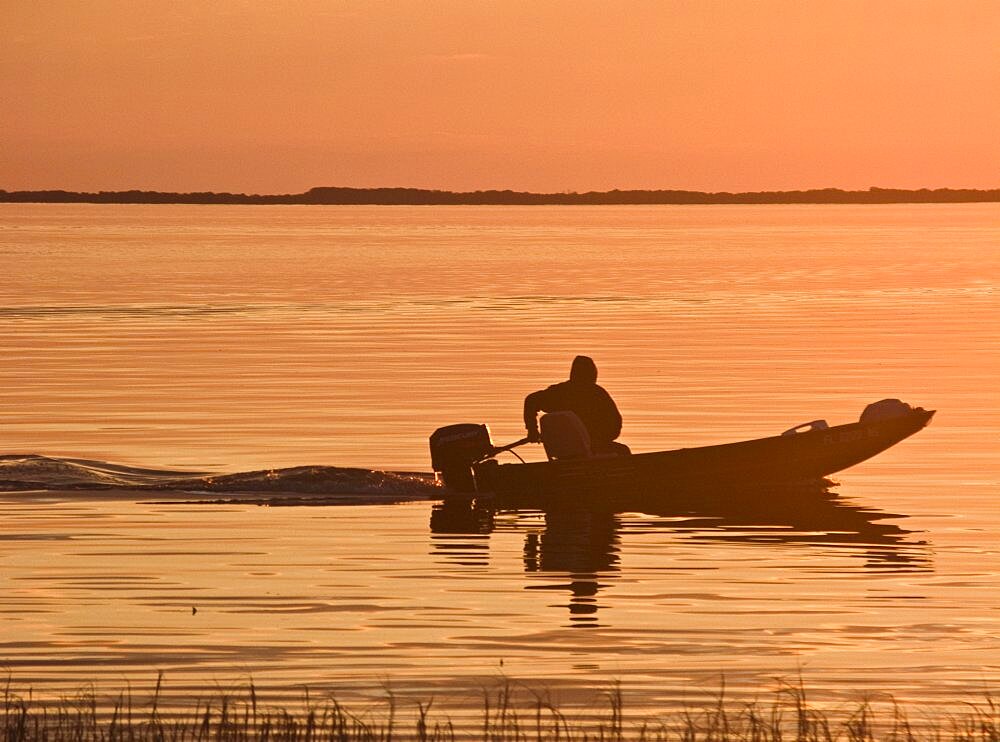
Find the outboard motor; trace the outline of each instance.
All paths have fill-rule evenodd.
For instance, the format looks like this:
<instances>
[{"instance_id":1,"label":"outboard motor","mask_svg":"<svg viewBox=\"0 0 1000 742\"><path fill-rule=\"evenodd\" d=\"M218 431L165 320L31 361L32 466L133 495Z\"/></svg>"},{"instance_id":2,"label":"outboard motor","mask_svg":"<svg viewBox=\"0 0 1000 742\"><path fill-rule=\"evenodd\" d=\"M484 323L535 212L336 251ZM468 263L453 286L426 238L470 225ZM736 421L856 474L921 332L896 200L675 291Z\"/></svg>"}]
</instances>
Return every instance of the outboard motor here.
<instances>
[{"instance_id":1,"label":"outboard motor","mask_svg":"<svg viewBox=\"0 0 1000 742\"><path fill-rule=\"evenodd\" d=\"M475 479L472 465L490 456L494 449L488 427L483 424L454 424L437 429L430 437L430 449L433 469L439 476L444 485L455 492L464 493L472 493L476 491Z\"/></svg>"}]
</instances>

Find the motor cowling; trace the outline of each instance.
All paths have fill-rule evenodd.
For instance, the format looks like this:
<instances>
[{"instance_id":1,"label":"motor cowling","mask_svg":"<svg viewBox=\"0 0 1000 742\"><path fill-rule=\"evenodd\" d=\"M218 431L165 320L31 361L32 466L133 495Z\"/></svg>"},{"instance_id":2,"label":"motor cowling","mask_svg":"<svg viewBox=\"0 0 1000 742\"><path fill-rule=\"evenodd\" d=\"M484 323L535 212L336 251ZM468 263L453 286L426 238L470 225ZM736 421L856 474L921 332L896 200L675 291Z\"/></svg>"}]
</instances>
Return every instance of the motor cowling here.
<instances>
[{"instance_id":1,"label":"motor cowling","mask_svg":"<svg viewBox=\"0 0 1000 742\"><path fill-rule=\"evenodd\" d=\"M483 424L472 424L464 423L446 426L435 430L429 440L433 471L437 472L444 485L455 492L470 493L476 491L475 478L471 465L488 457L493 451L493 445L488 427Z\"/></svg>"}]
</instances>

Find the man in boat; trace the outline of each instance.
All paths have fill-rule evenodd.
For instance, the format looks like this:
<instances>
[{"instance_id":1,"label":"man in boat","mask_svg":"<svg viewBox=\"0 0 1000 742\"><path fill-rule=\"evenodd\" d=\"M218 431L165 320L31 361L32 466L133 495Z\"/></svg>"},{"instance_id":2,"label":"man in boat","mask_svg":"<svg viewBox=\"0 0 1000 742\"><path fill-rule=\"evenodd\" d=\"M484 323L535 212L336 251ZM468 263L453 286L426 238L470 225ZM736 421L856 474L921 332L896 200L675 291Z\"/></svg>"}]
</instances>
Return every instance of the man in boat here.
<instances>
[{"instance_id":1,"label":"man in boat","mask_svg":"<svg viewBox=\"0 0 1000 742\"><path fill-rule=\"evenodd\" d=\"M596 455L608 454L625 455L630 453L629 447L615 441L621 432L622 418L616 405L609 393L597 383L597 368L593 360L586 356L577 356L572 363L569 380L529 394L524 400L524 421L530 442L541 441L537 418L538 412L555 412L570 411L575 413L589 433L591 452Z\"/></svg>"}]
</instances>

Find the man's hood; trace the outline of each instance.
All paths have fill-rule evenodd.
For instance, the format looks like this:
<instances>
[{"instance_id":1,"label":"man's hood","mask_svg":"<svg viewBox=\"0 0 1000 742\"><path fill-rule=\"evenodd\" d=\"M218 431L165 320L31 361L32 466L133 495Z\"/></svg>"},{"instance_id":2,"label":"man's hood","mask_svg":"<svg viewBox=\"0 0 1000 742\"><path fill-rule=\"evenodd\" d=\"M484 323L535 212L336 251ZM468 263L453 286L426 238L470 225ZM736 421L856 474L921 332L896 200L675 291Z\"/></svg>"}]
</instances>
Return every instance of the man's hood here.
<instances>
[{"instance_id":1,"label":"man's hood","mask_svg":"<svg viewBox=\"0 0 1000 742\"><path fill-rule=\"evenodd\" d=\"M576 357L573 361L570 373L570 380L585 383L596 383L598 375L596 364L590 357L581 355Z\"/></svg>"}]
</instances>

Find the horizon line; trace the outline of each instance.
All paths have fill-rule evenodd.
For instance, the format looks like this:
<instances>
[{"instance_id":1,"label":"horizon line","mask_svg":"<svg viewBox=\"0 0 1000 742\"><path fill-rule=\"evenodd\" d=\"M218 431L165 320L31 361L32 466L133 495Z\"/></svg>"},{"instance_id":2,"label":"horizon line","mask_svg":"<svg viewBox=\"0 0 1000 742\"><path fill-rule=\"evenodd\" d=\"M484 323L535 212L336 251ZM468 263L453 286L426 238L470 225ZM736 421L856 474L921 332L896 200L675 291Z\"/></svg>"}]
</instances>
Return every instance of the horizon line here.
<instances>
[{"instance_id":1,"label":"horizon line","mask_svg":"<svg viewBox=\"0 0 1000 742\"><path fill-rule=\"evenodd\" d=\"M270 194L250 194L225 191L194 191L184 192L136 189L89 191L50 189L8 191L0 188L0 203L45 203L230 204L265 205L269 204L332 205L575 205L793 204L852 203L980 203L1000 201L1000 189L952 188L924 188L914 189L871 187L865 190L851 190L833 187L805 189L749 191L704 191L680 189L625 189L548 192L518 191L510 189L487 189L468 191L394 186L386 187L316 186L300 193Z\"/></svg>"}]
</instances>

